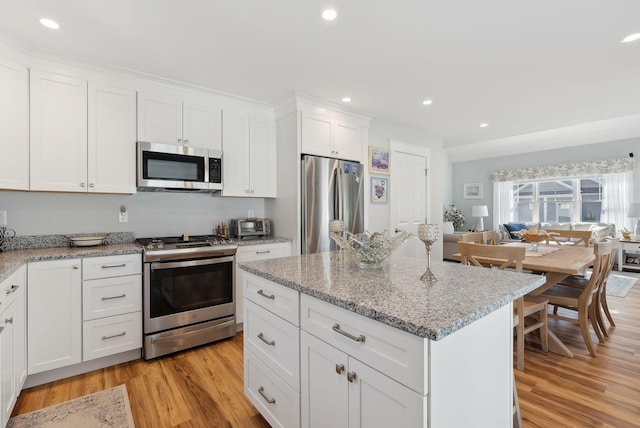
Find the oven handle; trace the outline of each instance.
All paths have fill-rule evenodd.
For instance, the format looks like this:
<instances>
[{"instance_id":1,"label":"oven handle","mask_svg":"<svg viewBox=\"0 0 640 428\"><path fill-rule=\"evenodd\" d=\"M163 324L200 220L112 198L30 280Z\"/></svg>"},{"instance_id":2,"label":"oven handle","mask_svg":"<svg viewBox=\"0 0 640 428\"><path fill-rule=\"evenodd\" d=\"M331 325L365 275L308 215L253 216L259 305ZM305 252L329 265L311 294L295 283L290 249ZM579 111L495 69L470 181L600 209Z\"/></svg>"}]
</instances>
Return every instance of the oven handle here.
<instances>
[{"instance_id":1,"label":"oven handle","mask_svg":"<svg viewBox=\"0 0 640 428\"><path fill-rule=\"evenodd\" d=\"M154 262L150 263L150 267L152 271L155 270L170 269L174 268L189 267L209 265L224 263L233 262L235 256L229 256L225 257L210 258L195 260L172 262Z\"/></svg>"}]
</instances>

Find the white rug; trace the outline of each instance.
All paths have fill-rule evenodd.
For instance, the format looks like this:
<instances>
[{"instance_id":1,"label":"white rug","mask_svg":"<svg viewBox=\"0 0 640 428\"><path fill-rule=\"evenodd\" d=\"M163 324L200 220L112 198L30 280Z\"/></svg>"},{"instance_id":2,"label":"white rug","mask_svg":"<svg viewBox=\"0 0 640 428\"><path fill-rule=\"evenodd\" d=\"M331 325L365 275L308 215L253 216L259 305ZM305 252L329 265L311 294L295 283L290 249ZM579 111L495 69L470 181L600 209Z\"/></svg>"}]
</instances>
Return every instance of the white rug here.
<instances>
[{"instance_id":1,"label":"white rug","mask_svg":"<svg viewBox=\"0 0 640 428\"><path fill-rule=\"evenodd\" d=\"M131 412L126 386L124 384L113 388L101 391L52 406L11 418L7 424L7 428L25 428L29 427L50 428L135 428Z\"/></svg>"},{"instance_id":2,"label":"white rug","mask_svg":"<svg viewBox=\"0 0 640 428\"><path fill-rule=\"evenodd\" d=\"M634 285L638 282L638 278L628 277L614 274L610 274L607 281L606 290L606 294L610 296L625 297Z\"/></svg>"}]
</instances>

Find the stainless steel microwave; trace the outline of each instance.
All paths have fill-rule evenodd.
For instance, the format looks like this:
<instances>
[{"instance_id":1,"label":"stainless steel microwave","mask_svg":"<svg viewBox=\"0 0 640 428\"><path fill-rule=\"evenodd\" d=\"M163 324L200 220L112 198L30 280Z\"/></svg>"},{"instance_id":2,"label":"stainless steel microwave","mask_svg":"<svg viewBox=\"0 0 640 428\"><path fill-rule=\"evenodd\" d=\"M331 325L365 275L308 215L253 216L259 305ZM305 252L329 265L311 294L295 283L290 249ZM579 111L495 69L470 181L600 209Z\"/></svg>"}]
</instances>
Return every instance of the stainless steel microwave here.
<instances>
[{"instance_id":1,"label":"stainless steel microwave","mask_svg":"<svg viewBox=\"0 0 640 428\"><path fill-rule=\"evenodd\" d=\"M137 142L137 184L138 190L147 191L161 191L165 190L213 192L223 190L222 171L222 152L218 151L192 147L157 143Z\"/></svg>"}]
</instances>

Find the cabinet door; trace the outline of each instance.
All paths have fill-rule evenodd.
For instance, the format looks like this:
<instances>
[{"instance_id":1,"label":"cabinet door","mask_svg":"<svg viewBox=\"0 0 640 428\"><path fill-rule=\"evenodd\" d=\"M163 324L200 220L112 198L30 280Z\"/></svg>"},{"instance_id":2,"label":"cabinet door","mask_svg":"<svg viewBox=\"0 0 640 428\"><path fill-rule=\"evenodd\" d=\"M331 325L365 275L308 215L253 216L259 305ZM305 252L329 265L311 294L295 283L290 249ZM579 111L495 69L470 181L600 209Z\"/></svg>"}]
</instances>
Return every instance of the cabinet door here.
<instances>
[{"instance_id":1,"label":"cabinet door","mask_svg":"<svg viewBox=\"0 0 640 428\"><path fill-rule=\"evenodd\" d=\"M306 113L303 113L301 130L302 138L302 153L326 156L335 158L332 147L332 126L331 119L325 116Z\"/></svg>"},{"instance_id":2,"label":"cabinet door","mask_svg":"<svg viewBox=\"0 0 640 428\"><path fill-rule=\"evenodd\" d=\"M32 70L30 84L31 139L30 144L30 190L66 191L71 192L86 192L87 188L87 81L65 76Z\"/></svg>"},{"instance_id":3,"label":"cabinet door","mask_svg":"<svg viewBox=\"0 0 640 428\"><path fill-rule=\"evenodd\" d=\"M0 110L0 151L4 160L0 172L0 188L6 189L27 190L29 185L29 153L28 84L28 71L26 67L0 58Z\"/></svg>"},{"instance_id":4,"label":"cabinet door","mask_svg":"<svg viewBox=\"0 0 640 428\"><path fill-rule=\"evenodd\" d=\"M70 365L81 362L82 352L82 337L81 333L82 325L81 272L79 259L29 263L28 272L27 302L28 306L28 374L32 374Z\"/></svg>"},{"instance_id":5,"label":"cabinet door","mask_svg":"<svg viewBox=\"0 0 640 428\"><path fill-rule=\"evenodd\" d=\"M223 112L223 187L222 196L250 196L249 179L249 170L248 166L249 158L249 114L245 111L228 109Z\"/></svg>"},{"instance_id":6,"label":"cabinet door","mask_svg":"<svg viewBox=\"0 0 640 428\"><path fill-rule=\"evenodd\" d=\"M16 317L15 308L15 301L0 314L0 377L1 375L0 390L1 402L2 408L0 412L8 418L11 413L17 397L17 393L15 379L14 375L15 371L15 357L14 352L16 331L15 330L15 321ZM2 423L6 422L3 417Z\"/></svg>"},{"instance_id":7,"label":"cabinet door","mask_svg":"<svg viewBox=\"0 0 640 428\"><path fill-rule=\"evenodd\" d=\"M362 154L362 128L358 125L340 121L334 121L332 129L333 133L334 151L334 157L361 162Z\"/></svg>"},{"instance_id":8,"label":"cabinet door","mask_svg":"<svg viewBox=\"0 0 640 428\"><path fill-rule=\"evenodd\" d=\"M136 157L135 153L136 131L136 95L135 91L103 85L88 83L88 100L89 104L88 113L88 192L113 193L136 193Z\"/></svg>"},{"instance_id":9,"label":"cabinet door","mask_svg":"<svg viewBox=\"0 0 640 428\"><path fill-rule=\"evenodd\" d=\"M349 390L347 378L348 364L348 358L346 354L301 330L301 415L303 428L321 428L328 427L337 428L349 426ZM392 424L386 426L413 426Z\"/></svg>"},{"instance_id":10,"label":"cabinet door","mask_svg":"<svg viewBox=\"0 0 640 428\"><path fill-rule=\"evenodd\" d=\"M146 142L172 144L182 145L182 100L176 96L167 96L143 92L138 93L138 140Z\"/></svg>"},{"instance_id":11,"label":"cabinet door","mask_svg":"<svg viewBox=\"0 0 640 428\"><path fill-rule=\"evenodd\" d=\"M265 118L258 116L251 117L249 166L250 175L250 186L251 196L258 197L276 197L276 152L275 125L273 118Z\"/></svg>"},{"instance_id":12,"label":"cabinet door","mask_svg":"<svg viewBox=\"0 0 640 428\"><path fill-rule=\"evenodd\" d=\"M354 358L349 358L348 374L350 375L349 387L349 427L385 428L394 426L401 427L420 427L427 426L427 420L425 419L427 402L426 398L398 383Z\"/></svg>"},{"instance_id":13,"label":"cabinet door","mask_svg":"<svg viewBox=\"0 0 640 428\"><path fill-rule=\"evenodd\" d=\"M14 362L16 389L18 393L22 388L26 379L27 373L27 333L26 290L26 266L22 266L19 270L14 273L11 278L10 285L16 294L14 305L15 314L14 319L15 337Z\"/></svg>"},{"instance_id":14,"label":"cabinet door","mask_svg":"<svg viewBox=\"0 0 640 428\"><path fill-rule=\"evenodd\" d=\"M222 130L221 126L222 116L222 112L220 108L213 103L199 103L186 100L183 104L183 132L184 144L190 146L215 150L222 150Z\"/></svg>"}]
</instances>

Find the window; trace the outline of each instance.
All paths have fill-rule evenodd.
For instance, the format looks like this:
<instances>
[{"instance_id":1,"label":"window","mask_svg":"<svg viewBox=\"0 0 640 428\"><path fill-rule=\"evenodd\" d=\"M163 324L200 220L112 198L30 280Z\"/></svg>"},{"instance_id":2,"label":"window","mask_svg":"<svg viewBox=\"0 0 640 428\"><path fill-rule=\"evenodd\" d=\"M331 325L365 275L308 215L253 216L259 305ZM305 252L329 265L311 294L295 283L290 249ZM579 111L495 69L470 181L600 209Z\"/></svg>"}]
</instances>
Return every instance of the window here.
<instances>
[{"instance_id":1,"label":"window","mask_svg":"<svg viewBox=\"0 0 640 428\"><path fill-rule=\"evenodd\" d=\"M584 178L546 180L542 181L513 182L514 220L520 222L556 222L560 223L571 222L600 222L602 211L602 206L604 183L603 176Z\"/></svg>"}]
</instances>

